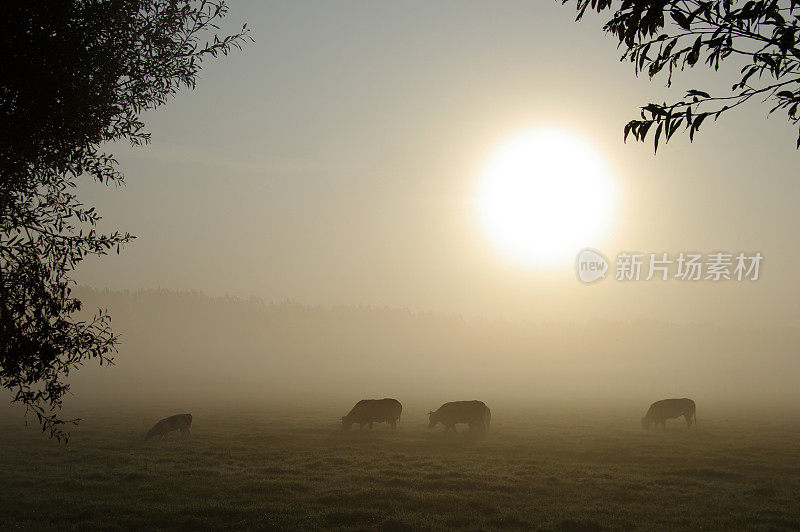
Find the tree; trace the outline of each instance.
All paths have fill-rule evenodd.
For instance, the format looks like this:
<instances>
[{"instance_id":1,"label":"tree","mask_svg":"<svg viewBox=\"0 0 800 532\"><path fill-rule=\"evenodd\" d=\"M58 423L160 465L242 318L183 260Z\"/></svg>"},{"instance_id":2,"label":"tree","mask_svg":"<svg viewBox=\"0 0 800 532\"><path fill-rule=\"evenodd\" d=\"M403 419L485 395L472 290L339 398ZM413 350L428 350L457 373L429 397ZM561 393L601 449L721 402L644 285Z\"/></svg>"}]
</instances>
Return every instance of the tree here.
<instances>
[{"instance_id":1,"label":"tree","mask_svg":"<svg viewBox=\"0 0 800 532\"><path fill-rule=\"evenodd\" d=\"M182 88L193 88L203 60L237 49L250 37L245 25L237 32L220 38L218 23L228 13L224 0L12 0L4 3L0 26L5 46L0 58L0 386L11 391L13 399L35 415L43 431L60 440L68 438L63 424L79 420L64 420L61 415L62 398L69 390L67 376L88 360L111 364L118 340L111 328L109 315L100 309L88 322L76 319L82 303L71 294L72 272L85 257L117 251L134 237L128 233L101 234L94 228L101 218L95 208L81 204L75 188L80 179L93 179L105 185L121 185L125 181L113 157L102 150L108 142L124 140L138 146L150 142L141 113L160 107Z\"/></svg>"},{"instance_id":2,"label":"tree","mask_svg":"<svg viewBox=\"0 0 800 532\"><path fill-rule=\"evenodd\" d=\"M770 103L769 114L779 110L785 111L789 121L795 124L800 120L800 49L798 45L800 1L796 0L705 0L577 0L578 21L589 8L600 13L606 10L614 10L612 18L606 22L603 29L616 37L624 51L622 59L633 63L636 75L644 71L651 79L666 69L667 86L671 86L673 72L703 64L716 72L724 61L738 60L737 66L743 64L728 93L714 95L699 89L689 90L683 99L672 103L649 103L641 109L641 119L630 120L624 128L624 139L631 135L638 141L644 141L652 127L656 125L653 140L656 152L661 136L667 142L682 125L692 141L703 122L711 116L716 120L724 113L754 99ZM795 145L800 149L800 131Z\"/></svg>"}]
</instances>

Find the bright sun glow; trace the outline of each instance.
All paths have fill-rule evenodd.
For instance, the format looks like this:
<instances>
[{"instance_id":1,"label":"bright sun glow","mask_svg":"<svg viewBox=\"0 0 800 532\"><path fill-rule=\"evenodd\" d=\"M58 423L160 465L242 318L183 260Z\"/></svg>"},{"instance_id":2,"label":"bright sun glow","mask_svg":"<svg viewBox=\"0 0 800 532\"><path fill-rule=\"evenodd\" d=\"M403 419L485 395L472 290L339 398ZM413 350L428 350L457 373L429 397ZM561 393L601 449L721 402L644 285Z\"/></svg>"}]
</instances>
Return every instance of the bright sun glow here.
<instances>
[{"instance_id":1,"label":"bright sun glow","mask_svg":"<svg viewBox=\"0 0 800 532\"><path fill-rule=\"evenodd\" d=\"M590 145L574 135L557 130L543 129L529 132L514 138L500 146L489 158L480 179L477 194L477 206L481 221L491 240L505 253L525 263L541 266L566 264L574 260L581 248L597 246L609 229L615 202L615 186L604 161Z\"/></svg>"}]
</instances>

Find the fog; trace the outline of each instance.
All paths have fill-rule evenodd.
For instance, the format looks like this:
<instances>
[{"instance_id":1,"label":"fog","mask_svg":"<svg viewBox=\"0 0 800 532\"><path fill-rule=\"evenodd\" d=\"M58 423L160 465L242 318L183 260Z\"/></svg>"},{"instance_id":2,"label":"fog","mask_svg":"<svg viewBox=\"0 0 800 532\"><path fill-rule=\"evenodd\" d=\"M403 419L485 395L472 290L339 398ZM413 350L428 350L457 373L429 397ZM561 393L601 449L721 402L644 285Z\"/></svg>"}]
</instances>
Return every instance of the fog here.
<instances>
[{"instance_id":1,"label":"fog","mask_svg":"<svg viewBox=\"0 0 800 532\"><path fill-rule=\"evenodd\" d=\"M699 418L711 411L746 411L748 415L793 410L796 403L795 385L800 366L792 348L797 329L751 329L705 324L672 324L653 321L513 322L385 308L306 306L290 302L266 303L259 299L215 298L200 293L159 290L116 292L80 289L85 309L108 308L121 341L114 365L101 367L91 360L70 378L75 394L66 399L67 409L105 406L154 409L166 412L216 408L245 411L286 408L327 411L347 408L360 398L394 397L419 409L434 408L444 401L475 398L511 409L588 411L610 409L640 416L651 401L666 397L692 397L698 402Z\"/></svg>"}]
</instances>

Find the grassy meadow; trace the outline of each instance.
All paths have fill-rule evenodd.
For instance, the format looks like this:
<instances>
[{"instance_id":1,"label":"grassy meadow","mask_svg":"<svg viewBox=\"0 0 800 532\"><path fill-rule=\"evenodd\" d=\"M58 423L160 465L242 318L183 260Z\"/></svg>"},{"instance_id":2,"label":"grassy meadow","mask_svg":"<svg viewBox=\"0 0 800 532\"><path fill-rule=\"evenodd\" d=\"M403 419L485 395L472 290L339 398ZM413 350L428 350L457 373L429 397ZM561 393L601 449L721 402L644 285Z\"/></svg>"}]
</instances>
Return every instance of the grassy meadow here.
<instances>
[{"instance_id":1,"label":"grassy meadow","mask_svg":"<svg viewBox=\"0 0 800 532\"><path fill-rule=\"evenodd\" d=\"M482 438L430 430L424 424L424 411L405 413L395 433L382 423L373 430L343 432L332 413L296 412L225 413L195 411L192 438L144 442L141 435L158 416L148 412L88 413L67 446L48 440L32 429L24 429L18 416L5 415L0 422L0 528L5 529L367 529L400 530L465 528L485 529L599 530L608 529L800 529L800 424L783 421L758 421L735 418L701 419L698 428L689 432L679 420L670 421L665 432L641 431L637 418L615 414L502 413L494 408L491 432Z\"/></svg>"}]
</instances>

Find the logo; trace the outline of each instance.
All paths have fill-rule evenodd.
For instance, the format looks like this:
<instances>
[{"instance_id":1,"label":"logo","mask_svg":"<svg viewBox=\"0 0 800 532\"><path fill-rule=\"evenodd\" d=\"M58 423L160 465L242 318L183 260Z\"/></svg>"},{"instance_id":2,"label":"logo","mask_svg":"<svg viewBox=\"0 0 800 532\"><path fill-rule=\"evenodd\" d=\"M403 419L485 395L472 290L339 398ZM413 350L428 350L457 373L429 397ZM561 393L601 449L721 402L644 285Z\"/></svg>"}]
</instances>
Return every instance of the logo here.
<instances>
[{"instance_id":1,"label":"logo","mask_svg":"<svg viewBox=\"0 0 800 532\"><path fill-rule=\"evenodd\" d=\"M576 264L576 272L581 282L588 284L604 278L609 268L608 262L602 254L595 250L587 248L580 251L577 257Z\"/></svg>"},{"instance_id":2,"label":"logo","mask_svg":"<svg viewBox=\"0 0 800 532\"><path fill-rule=\"evenodd\" d=\"M712 253L680 252L679 254L657 253L619 252L616 257L613 276L614 280L623 282L636 281L665 282L672 279L682 282L710 281L715 282L732 282L757 281L761 274L760 270L764 257L760 252L745 252L731 253L722 251ZM609 268L609 262L602 254L592 248L584 248L576 257L576 273L581 282L589 284L605 278Z\"/></svg>"}]
</instances>

